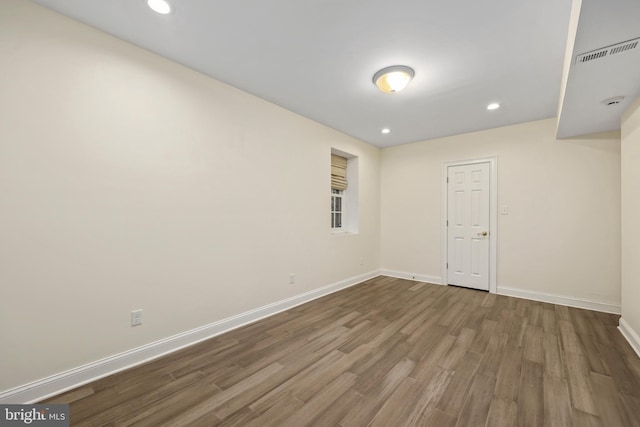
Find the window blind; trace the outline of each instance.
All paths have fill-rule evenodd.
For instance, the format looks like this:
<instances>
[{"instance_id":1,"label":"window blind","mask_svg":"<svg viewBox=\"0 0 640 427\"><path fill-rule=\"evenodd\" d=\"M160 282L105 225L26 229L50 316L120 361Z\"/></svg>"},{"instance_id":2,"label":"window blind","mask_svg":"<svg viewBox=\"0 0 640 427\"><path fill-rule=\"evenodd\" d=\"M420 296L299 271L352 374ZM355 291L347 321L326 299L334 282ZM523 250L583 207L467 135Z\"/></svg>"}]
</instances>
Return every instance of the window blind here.
<instances>
[{"instance_id":1,"label":"window blind","mask_svg":"<svg viewBox=\"0 0 640 427\"><path fill-rule=\"evenodd\" d=\"M338 155L332 154L331 157L331 188L337 190L345 190L347 187L346 173L347 169L347 159Z\"/></svg>"}]
</instances>

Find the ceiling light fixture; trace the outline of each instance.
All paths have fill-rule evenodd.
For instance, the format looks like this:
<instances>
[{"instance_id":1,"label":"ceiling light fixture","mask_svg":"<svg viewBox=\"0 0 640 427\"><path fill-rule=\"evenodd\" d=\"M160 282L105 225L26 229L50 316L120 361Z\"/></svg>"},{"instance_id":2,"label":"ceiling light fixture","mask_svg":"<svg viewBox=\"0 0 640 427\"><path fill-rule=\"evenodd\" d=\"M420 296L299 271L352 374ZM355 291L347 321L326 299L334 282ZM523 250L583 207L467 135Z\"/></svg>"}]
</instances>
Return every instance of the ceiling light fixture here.
<instances>
[{"instance_id":1,"label":"ceiling light fixture","mask_svg":"<svg viewBox=\"0 0 640 427\"><path fill-rule=\"evenodd\" d=\"M383 128L381 131L382 134L386 134L390 133L390 129L388 128Z\"/></svg>"},{"instance_id":2,"label":"ceiling light fixture","mask_svg":"<svg viewBox=\"0 0 640 427\"><path fill-rule=\"evenodd\" d=\"M157 13L165 15L171 13L172 9L170 3L165 0L147 0L147 3L150 8Z\"/></svg>"},{"instance_id":3,"label":"ceiling light fixture","mask_svg":"<svg viewBox=\"0 0 640 427\"><path fill-rule=\"evenodd\" d=\"M413 69L407 66L400 65L396 65L380 69L373 77L373 82L383 93L393 93L398 92L404 89L415 75L415 73Z\"/></svg>"},{"instance_id":4,"label":"ceiling light fixture","mask_svg":"<svg viewBox=\"0 0 640 427\"><path fill-rule=\"evenodd\" d=\"M486 106L487 110L495 110L499 108L500 108L500 104L496 103L492 103Z\"/></svg>"}]
</instances>

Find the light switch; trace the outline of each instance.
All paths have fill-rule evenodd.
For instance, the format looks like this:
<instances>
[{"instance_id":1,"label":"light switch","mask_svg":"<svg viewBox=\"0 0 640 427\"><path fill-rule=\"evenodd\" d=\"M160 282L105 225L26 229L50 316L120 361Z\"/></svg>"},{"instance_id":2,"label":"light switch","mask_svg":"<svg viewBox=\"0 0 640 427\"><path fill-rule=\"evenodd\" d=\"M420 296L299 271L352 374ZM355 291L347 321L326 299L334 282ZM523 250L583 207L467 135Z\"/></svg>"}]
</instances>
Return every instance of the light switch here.
<instances>
[{"instance_id":1,"label":"light switch","mask_svg":"<svg viewBox=\"0 0 640 427\"><path fill-rule=\"evenodd\" d=\"M501 215L508 215L509 208L507 207L509 206L504 205L502 206L501 207Z\"/></svg>"}]
</instances>

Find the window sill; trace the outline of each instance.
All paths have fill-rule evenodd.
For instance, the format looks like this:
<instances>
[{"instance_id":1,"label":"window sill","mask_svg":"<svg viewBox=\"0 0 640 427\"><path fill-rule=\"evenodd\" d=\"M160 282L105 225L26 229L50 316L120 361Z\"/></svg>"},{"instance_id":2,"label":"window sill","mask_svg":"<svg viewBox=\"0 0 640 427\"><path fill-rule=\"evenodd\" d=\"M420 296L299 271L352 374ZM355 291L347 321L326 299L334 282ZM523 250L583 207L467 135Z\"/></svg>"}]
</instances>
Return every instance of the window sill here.
<instances>
[{"instance_id":1,"label":"window sill","mask_svg":"<svg viewBox=\"0 0 640 427\"><path fill-rule=\"evenodd\" d=\"M341 231L333 231L332 229L331 234L331 235L338 236L352 236L360 234L358 233L360 232Z\"/></svg>"}]
</instances>

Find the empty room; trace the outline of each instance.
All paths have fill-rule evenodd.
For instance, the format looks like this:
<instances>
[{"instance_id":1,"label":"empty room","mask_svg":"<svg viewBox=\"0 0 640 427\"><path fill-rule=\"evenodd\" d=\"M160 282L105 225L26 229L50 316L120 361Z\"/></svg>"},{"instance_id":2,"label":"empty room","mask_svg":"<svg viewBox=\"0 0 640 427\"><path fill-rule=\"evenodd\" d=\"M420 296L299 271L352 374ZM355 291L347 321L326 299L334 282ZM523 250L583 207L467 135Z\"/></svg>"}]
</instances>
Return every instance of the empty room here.
<instances>
[{"instance_id":1,"label":"empty room","mask_svg":"<svg viewBox=\"0 0 640 427\"><path fill-rule=\"evenodd\" d=\"M147 426L640 426L640 123L640 3L636 0L463 1L403 0L388 4L377 1L45 0L1 0L0 9L0 425Z\"/></svg>"}]
</instances>

